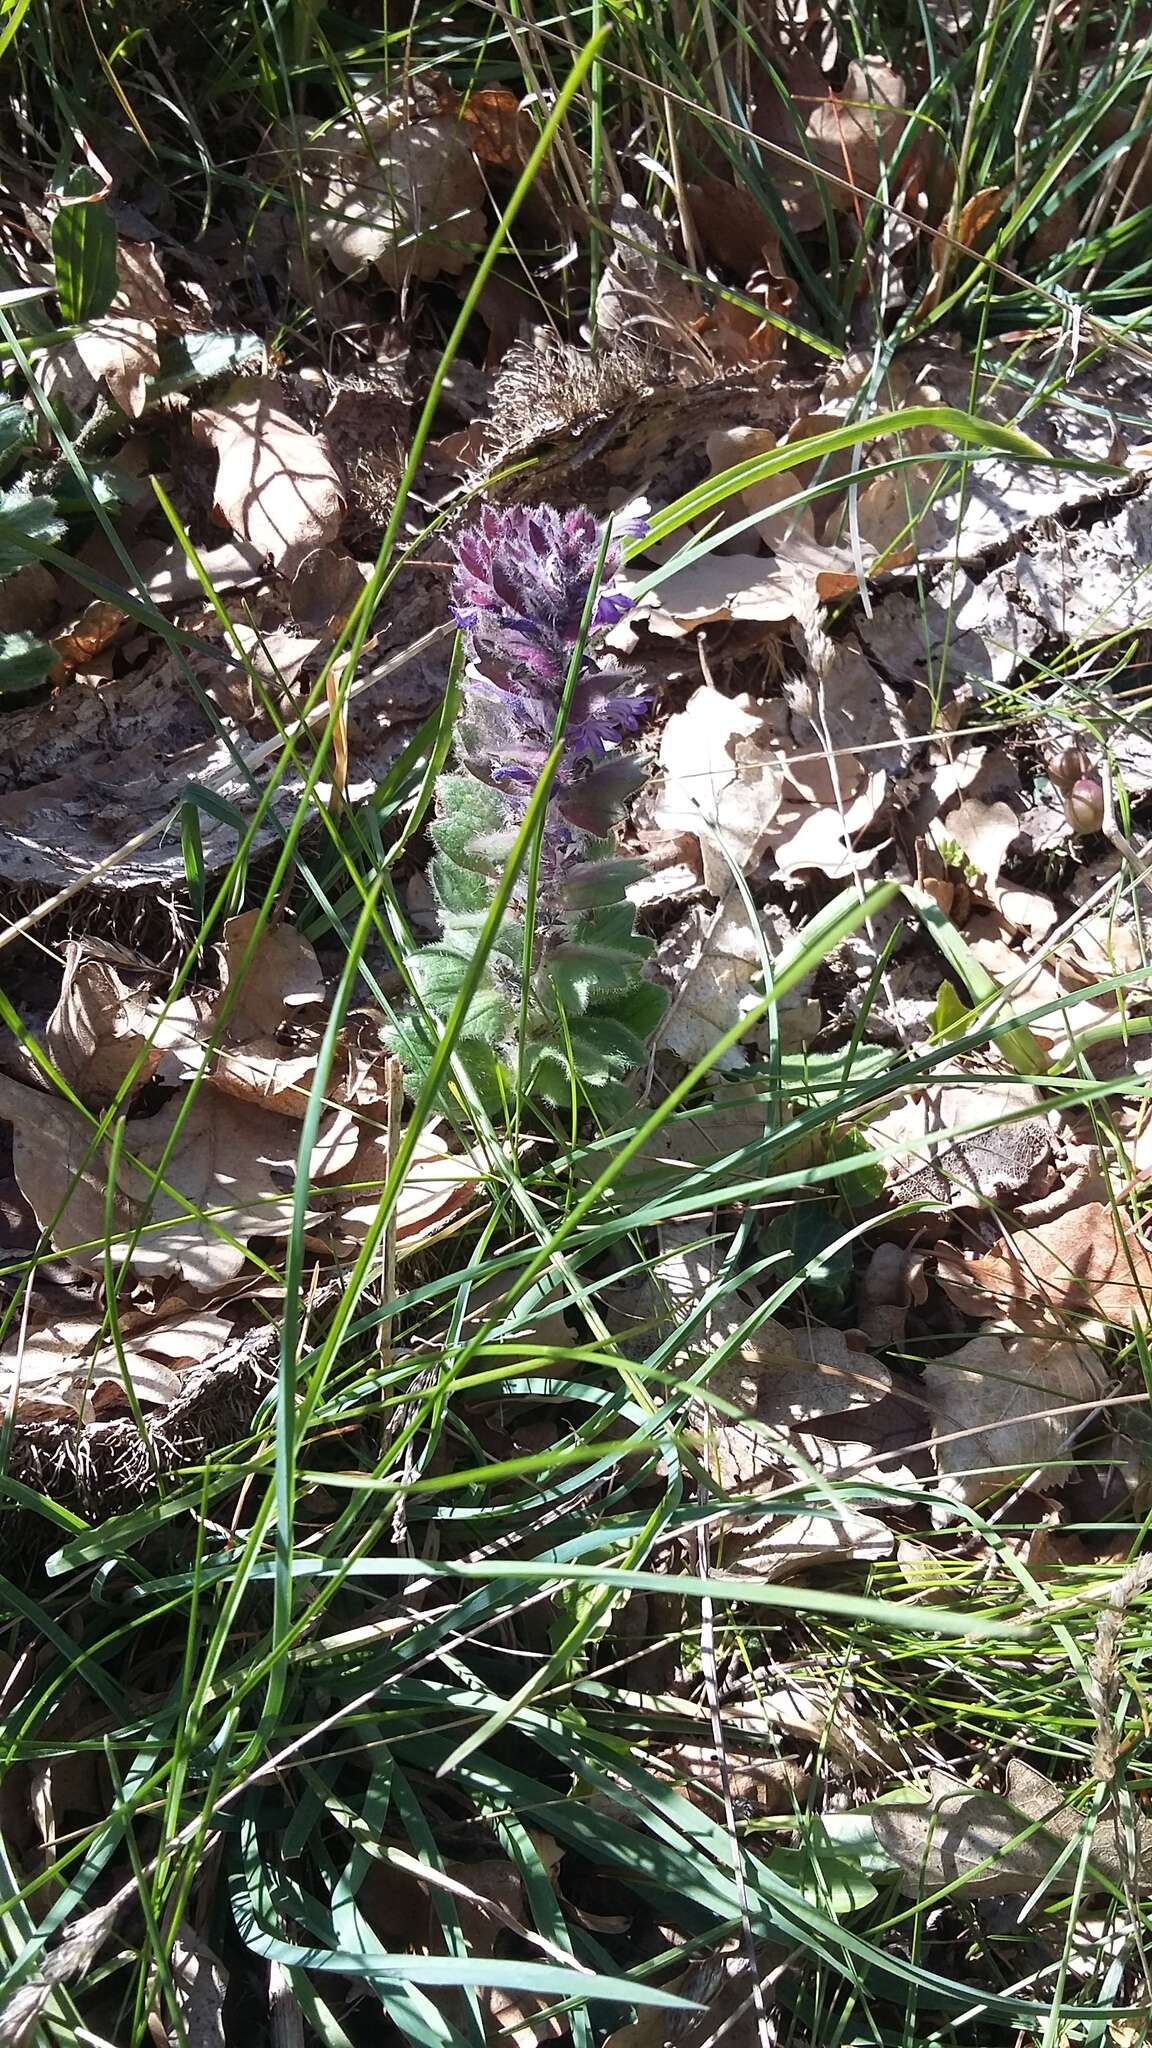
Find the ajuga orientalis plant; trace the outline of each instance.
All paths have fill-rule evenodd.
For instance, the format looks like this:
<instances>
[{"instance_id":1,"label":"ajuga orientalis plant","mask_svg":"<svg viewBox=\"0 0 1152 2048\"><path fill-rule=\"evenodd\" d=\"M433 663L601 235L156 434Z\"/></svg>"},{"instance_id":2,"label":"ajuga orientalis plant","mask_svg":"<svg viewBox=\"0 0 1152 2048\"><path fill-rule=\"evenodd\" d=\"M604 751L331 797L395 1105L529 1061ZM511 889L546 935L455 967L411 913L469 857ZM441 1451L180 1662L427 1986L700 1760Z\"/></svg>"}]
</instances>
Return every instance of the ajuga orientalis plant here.
<instances>
[{"instance_id":1,"label":"ajuga orientalis plant","mask_svg":"<svg viewBox=\"0 0 1152 2048\"><path fill-rule=\"evenodd\" d=\"M517 507L502 511L488 508L459 541L453 597L466 651L455 743L457 767L438 781L430 879L443 935L409 961L417 1001L395 1027L392 1041L414 1083L426 1072L441 1021L451 1012L525 815L556 741L562 744L534 856L525 861L456 1046L469 1078L486 1102L513 1102L518 1089L557 1106L586 1098L603 1111L647 1053L645 1044L664 1011L666 996L640 973L652 945L636 933L626 889L643 864L616 858L614 828L624 802L642 779L643 767L619 748L638 726L645 702L633 674L598 658L594 643L632 602L611 586L622 565L622 546L589 512Z\"/></svg>"}]
</instances>

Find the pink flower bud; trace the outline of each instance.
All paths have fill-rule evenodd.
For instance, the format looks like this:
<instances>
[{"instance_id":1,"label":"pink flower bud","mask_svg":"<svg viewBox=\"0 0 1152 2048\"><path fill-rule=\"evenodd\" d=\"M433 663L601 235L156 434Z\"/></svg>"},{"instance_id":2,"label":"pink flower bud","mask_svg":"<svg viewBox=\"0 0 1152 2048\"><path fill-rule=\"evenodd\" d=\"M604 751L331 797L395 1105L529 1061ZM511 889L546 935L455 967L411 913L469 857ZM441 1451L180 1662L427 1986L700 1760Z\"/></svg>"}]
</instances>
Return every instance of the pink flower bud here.
<instances>
[{"instance_id":1,"label":"pink flower bud","mask_svg":"<svg viewBox=\"0 0 1152 2048\"><path fill-rule=\"evenodd\" d=\"M1097 778L1084 776L1076 781L1064 796L1065 816L1076 835L1086 835L1101 830L1104 819L1104 794L1101 782Z\"/></svg>"},{"instance_id":2,"label":"pink flower bud","mask_svg":"<svg viewBox=\"0 0 1152 2048\"><path fill-rule=\"evenodd\" d=\"M1090 773L1091 763L1083 749L1075 745L1051 750L1045 758L1045 767L1051 781L1061 793L1067 795L1075 783Z\"/></svg>"}]
</instances>

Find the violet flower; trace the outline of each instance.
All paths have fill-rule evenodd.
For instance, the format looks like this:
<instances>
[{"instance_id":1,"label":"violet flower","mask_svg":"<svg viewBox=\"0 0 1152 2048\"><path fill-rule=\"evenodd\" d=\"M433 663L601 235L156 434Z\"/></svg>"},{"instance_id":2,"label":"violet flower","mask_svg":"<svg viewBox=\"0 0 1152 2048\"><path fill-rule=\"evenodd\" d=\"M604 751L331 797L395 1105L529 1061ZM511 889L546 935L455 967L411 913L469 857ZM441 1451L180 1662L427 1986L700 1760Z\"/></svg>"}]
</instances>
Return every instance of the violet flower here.
<instances>
[{"instance_id":1,"label":"violet flower","mask_svg":"<svg viewBox=\"0 0 1152 2048\"><path fill-rule=\"evenodd\" d=\"M615 535L604 546L604 527L585 509L561 512L546 507L483 510L479 523L460 538L454 594L454 613L469 642L461 736L469 770L501 791L513 812L523 813L551 751L564 692L602 551L602 582L591 613L590 637L624 617L633 600L608 586L623 564L623 549ZM545 830L544 861L550 867L566 845L576 852L578 835L598 828L574 822L575 817L603 819L597 837L606 832L620 803L620 777L598 773L624 739L638 729L646 704L630 671L606 667L585 651L574 683Z\"/></svg>"},{"instance_id":2,"label":"violet flower","mask_svg":"<svg viewBox=\"0 0 1152 2048\"><path fill-rule=\"evenodd\" d=\"M463 535L459 543L455 603L458 624L475 635L478 646L520 657L520 639L542 652L541 670L575 645L603 540L603 529L589 512L579 509L562 514L551 507L497 509L485 507L478 525ZM630 607L628 598L601 591L592 623L592 631L614 622ZM618 539L610 540L605 556L602 579L608 584L622 567L623 553Z\"/></svg>"},{"instance_id":3,"label":"violet flower","mask_svg":"<svg viewBox=\"0 0 1152 2048\"><path fill-rule=\"evenodd\" d=\"M637 931L626 888L643 864L613 857L612 827L644 772L621 745L639 727L646 701L633 675L583 645L626 614L632 600L612 585L624 561L620 539L585 509L487 508L459 541L453 600L467 653L455 739L457 767L439 779L429 879L440 917L441 939L416 951L407 962L421 1010L396 1018L388 1037L412 1080L429 1071L436 1040L435 1020L448 1016L466 981L507 855L560 739L535 857L521 872L459 1027L458 1052L473 1084L495 1111L518 1086L551 1105L570 1106L575 1088L604 1107L645 1058L647 1040L664 1009L664 993L642 974L653 945ZM530 945L527 930L529 875L534 876Z\"/></svg>"}]
</instances>

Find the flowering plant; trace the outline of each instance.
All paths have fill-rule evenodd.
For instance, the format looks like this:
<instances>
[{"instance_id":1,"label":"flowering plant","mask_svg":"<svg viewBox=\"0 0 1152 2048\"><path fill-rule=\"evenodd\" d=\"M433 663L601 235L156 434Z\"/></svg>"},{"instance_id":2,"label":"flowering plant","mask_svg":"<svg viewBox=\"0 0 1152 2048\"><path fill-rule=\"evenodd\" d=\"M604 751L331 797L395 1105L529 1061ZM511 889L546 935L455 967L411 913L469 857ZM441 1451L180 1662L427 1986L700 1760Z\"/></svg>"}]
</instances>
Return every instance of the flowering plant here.
<instances>
[{"instance_id":1,"label":"flowering plant","mask_svg":"<svg viewBox=\"0 0 1152 2048\"><path fill-rule=\"evenodd\" d=\"M439 779L430 878L443 936L408 963L421 1008L404 1015L391 1039L412 1077L426 1069L435 1042L434 1021L451 1011L512 847L555 744L561 742L535 857L523 867L457 1044L470 1076L488 1099L513 1092L517 1071L527 1089L556 1104L571 1102L574 1072L590 1095L612 1089L645 1057L645 1041L660 1020L666 999L639 971L652 946L636 934L625 887L643 867L614 857L613 824L644 771L618 750L639 725L645 702L632 673L600 662L587 644L626 612L631 600L610 587L622 564L622 546L587 512L536 508L487 509L458 543L453 609L467 646L456 740L458 770Z\"/></svg>"}]
</instances>

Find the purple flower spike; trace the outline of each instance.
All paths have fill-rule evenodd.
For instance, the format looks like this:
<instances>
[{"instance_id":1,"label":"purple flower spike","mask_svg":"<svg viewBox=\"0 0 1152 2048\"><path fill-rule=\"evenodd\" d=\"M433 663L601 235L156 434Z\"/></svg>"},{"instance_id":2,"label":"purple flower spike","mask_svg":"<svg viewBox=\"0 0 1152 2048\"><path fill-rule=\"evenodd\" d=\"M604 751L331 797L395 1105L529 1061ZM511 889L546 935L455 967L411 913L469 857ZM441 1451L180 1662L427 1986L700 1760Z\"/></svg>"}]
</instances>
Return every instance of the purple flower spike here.
<instances>
[{"instance_id":1,"label":"purple flower spike","mask_svg":"<svg viewBox=\"0 0 1152 2048\"><path fill-rule=\"evenodd\" d=\"M579 509L562 514L547 506L536 508L513 507L501 512L485 507L478 525L463 535L458 546L458 568L453 597L459 622L495 651L503 647L507 634L532 630L556 661L575 646L601 550L604 529L589 512ZM596 627L616 621L630 606L623 594L605 595L598 600ZM619 540L609 540L604 560L603 581L606 586L622 567L623 551Z\"/></svg>"},{"instance_id":2,"label":"purple flower spike","mask_svg":"<svg viewBox=\"0 0 1152 2048\"><path fill-rule=\"evenodd\" d=\"M397 1019L388 1036L416 1081L428 1073L440 1022L462 1007L455 1059L493 1117L522 1101L559 1111L566 1130L572 1108L590 1102L604 1123L624 1109L623 1087L645 1058L645 1041L664 1006L660 989L640 978L655 946L639 932L628 892L644 863L616 858L617 822L645 776L645 764L625 744L641 723L646 703L637 672L616 665L605 648L605 632L627 614L631 601L619 584L626 543L588 510L545 507L485 508L457 541L451 597L464 652L451 770L438 776L428 879L440 919L441 939L410 957L414 1007ZM481 934L491 940L479 959Z\"/></svg>"},{"instance_id":3,"label":"purple flower spike","mask_svg":"<svg viewBox=\"0 0 1152 2048\"><path fill-rule=\"evenodd\" d=\"M461 735L470 772L501 792L512 823L522 816L549 755L573 659L598 569L601 575L588 629L595 636L619 622L633 601L610 584L623 565L622 540L582 507L563 513L552 507L484 508L477 523L459 538L452 600L455 617L468 642ZM609 667L584 651L571 696L541 851L541 914L547 924L563 921L544 900L552 886L560 892L567 867L586 858L588 839L605 837L632 778L604 779L603 764L640 725L646 702L630 672Z\"/></svg>"},{"instance_id":4,"label":"purple flower spike","mask_svg":"<svg viewBox=\"0 0 1152 2048\"><path fill-rule=\"evenodd\" d=\"M465 683L468 749L474 769L490 780L500 755L520 757L524 739L535 747L551 738L603 548L603 571L589 630L596 634L617 623L631 607L630 597L607 586L622 564L623 548L587 510L580 508L564 513L547 507L484 508L478 523L459 540L453 605L457 621L472 643ZM559 783L566 787L637 727L644 706L625 672L604 671L585 655L572 702Z\"/></svg>"}]
</instances>

